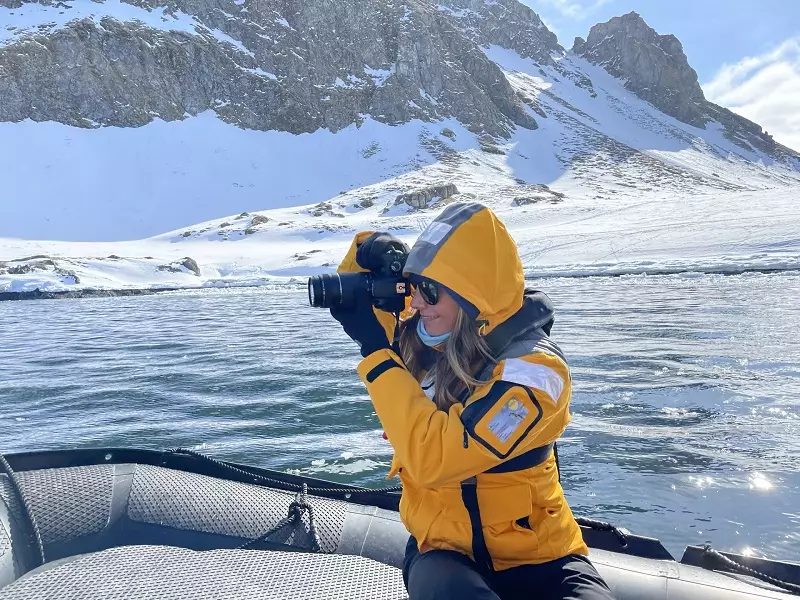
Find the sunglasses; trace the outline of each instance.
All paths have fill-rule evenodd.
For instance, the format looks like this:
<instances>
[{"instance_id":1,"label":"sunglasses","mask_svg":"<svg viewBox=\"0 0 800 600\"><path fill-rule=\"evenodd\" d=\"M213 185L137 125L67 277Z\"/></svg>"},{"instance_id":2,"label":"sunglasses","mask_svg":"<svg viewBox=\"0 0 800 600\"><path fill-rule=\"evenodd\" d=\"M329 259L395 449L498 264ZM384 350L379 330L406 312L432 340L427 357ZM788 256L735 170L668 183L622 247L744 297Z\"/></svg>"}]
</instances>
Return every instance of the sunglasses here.
<instances>
[{"instance_id":1,"label":"sunglasses","mask_svg":"<svg viewBox=\"0 0 800 600\"><path fill-rule=\"evenodd\" d=\"M418 290L427 304L432 305L437 304L440 296L438 283L427 280L423 280L412 286L412 288Z\"/></svg>"}]
</instances>

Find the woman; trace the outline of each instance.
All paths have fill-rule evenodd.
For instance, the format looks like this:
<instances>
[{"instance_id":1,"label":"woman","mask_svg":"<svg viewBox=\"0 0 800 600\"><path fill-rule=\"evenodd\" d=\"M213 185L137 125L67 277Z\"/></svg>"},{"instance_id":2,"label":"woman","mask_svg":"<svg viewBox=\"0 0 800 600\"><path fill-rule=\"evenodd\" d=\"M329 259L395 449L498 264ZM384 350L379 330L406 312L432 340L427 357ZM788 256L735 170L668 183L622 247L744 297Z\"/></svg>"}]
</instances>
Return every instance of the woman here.
<instances>
[{"instance_id":1,"label":"woman","mask_svg":"<svg viewBox=\"0 0 800 600\"><path fill-rule=\"evenodd\" d=\"M405 556L404 578L411 600L434 598L599 600L613 598L607 586L586 557L588 550L560 487L552 446L569 422L570 371L558 347L548 339L554 312L545 294L525 291L523 270L514 241L492 211L478 203L451 204L422 234L411 250L403 271L415 290L401 326L400 346L392 344L395 323L392 315L374 309L366 292L353 308L330 311L350 336L361 345L360 374L395 453L389 478L398 473L403 483L399 514L411 535ZM364 232L356 238L339 272L370 270L387 244L400 242L387 234Z\"/></svg>"}]
</instances>

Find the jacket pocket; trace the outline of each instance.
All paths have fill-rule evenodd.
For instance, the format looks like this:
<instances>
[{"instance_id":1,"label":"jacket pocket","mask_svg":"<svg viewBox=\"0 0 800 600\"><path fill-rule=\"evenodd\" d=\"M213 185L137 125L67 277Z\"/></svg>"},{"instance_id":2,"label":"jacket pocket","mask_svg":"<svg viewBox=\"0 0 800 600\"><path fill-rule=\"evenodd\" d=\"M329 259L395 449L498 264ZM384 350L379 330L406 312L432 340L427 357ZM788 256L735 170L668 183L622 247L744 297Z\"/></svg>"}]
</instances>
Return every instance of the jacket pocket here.
<instances>
[{"instance_id":1,"label":"jacket pocket","mask_svg":"<svg viewBox=\"0 0 800 600\"><path fill-rule=\"evenodd\" d=\"M412 526L414 517L418 512L423 498L424 490L416 486L410 479L401 468L398 474L403 485L403 489L399 505L399 511L401 519L411 533L414 533Z\"/></svg>"},{"instance_id":2,"label":"jacket pocket","mask_svg":"<svg viewBox=\"0 0 800 600\"><path fill-rule=\"evenodd\" d=\"M492 487L482 487L478 484L478 502L481 515L481 520L484 526L506 523L510 524L527 517L533 512L531 487L526 484Z\"/></svg>"}]
</instances>

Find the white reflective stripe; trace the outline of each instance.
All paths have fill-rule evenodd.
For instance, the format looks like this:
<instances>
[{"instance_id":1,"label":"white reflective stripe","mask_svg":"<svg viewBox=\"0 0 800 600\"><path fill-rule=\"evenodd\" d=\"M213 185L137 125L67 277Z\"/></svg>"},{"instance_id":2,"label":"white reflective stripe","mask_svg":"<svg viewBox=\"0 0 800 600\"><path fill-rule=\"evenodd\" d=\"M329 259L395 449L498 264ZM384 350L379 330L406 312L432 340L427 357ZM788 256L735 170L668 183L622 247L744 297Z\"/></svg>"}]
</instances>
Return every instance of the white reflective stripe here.
<instances>
[{"instance_id":1,"label":"white reflective stripe","mask_svg":"<svg viewBox=\"0 0 800 600\"><path fill-rule=\"evenodd\" d=\"M505 361L501 379L508 382L515 383L544 391L557 403L564 388L564 379L554 370L544 365L533 363L517 358L512 358Z\"/></svg>"},{"instance_id":2,"label":"white reflective stripe","mask_svg":"<svg viewBox=\"0 0 800 600\"><path fill-rule=\"evenodd\" d=\"M448 233L452 228L452 226L446 223L439 222L435 222L428 226L425 230L419 237L419 241L427 242L433 245L437 245Z\"/></svg>"}]
</instances>

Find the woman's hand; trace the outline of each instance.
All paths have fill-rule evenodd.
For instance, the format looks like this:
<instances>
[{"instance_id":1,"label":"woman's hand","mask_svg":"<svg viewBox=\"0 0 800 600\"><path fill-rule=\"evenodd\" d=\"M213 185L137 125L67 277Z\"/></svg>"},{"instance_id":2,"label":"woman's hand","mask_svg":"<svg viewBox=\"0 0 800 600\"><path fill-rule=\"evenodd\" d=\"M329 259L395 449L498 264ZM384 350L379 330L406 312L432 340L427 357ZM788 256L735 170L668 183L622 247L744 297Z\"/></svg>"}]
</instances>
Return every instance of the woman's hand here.
<instances>
[{"instance_id":1,"label":"woman's hand","mask_svg":"<svg viewBox=\"0 0 800 600\"><path fill-rule=\"evenodd\" d=\"M389 233L379 231L370 235L359 245L355 256L357 264L361 267L377 274L386 276L390 274L384 271L387 266L387 258L403 256L403 262L410 251L408 245ZM401 268L403 264L397 263ZM399 276L400 272L394 274Z\"/></svg>"},{"instance_id":2,"label":"woman's hand","mask_svg":"<svg viewBox=\"0 0 800 600\"><path fill-rule=\"evenodd\" d=\"M330 309L331 314L342 326L347 335L361 346L361 354L365 358L376 351L385 348L390 349L391 345L389 341L385 330L378 320L372 305L372 298L366 289L358 293L355 305L350 307L334 307Z\"/></svg>"}]
</instances>

